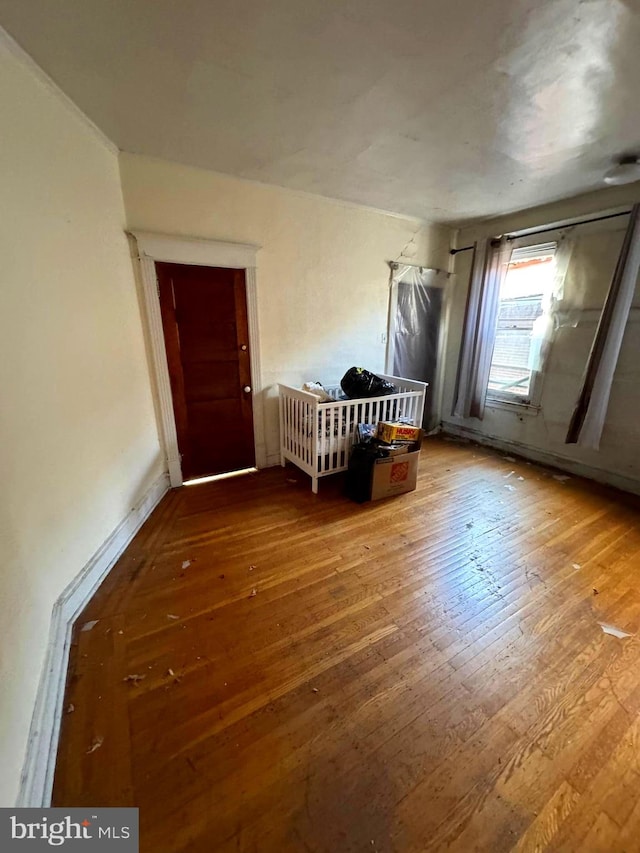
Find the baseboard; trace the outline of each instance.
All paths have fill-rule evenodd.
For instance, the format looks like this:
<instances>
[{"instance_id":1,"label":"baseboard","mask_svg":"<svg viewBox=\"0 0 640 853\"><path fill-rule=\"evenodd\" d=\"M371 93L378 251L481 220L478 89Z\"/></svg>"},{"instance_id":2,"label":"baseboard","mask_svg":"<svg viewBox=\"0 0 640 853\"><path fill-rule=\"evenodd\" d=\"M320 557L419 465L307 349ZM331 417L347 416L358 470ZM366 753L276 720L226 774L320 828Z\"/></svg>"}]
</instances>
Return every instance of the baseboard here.
<instances>
[{"instance_id":1,"label":"baseboard","mask_svg":"<svg viewBox=\"0 0 640 853\"><path fill-rule=\"evenodd\" d=\"M65 589L53 607L48 648L36 698L17 803L17 807L49 807L51 800L55 765L62 714L66 678L73 625L78 616L140 528L169 489L168 473L164 472L153 484L139 502L115 529L78 575Z\"/></svg>"},{"instance_id":2,"label":"baseboard","mask_svg":"<svg viewBox=\"0 0 640 853\"><path fill-rule=\"evenodd\" d=\"M560 469L633 494L640 495L640 481L620 474L585 464L570 457L544 450L519 442L488 435L476 429L443 421L442 430L445 434L469 439L476 442L510 454L520 456L529 460Z\"/></svg>"}]
</instances>

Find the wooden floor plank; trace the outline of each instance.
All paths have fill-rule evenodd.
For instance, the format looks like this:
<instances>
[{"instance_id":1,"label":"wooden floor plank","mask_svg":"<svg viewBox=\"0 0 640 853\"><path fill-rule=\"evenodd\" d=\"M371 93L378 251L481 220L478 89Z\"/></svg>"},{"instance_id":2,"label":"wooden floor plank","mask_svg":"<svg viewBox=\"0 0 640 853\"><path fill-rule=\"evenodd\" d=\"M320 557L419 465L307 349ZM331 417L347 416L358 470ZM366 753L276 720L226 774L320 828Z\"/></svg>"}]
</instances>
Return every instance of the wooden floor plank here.
<instances>
[{"instance_id":1,"label":"wooden floor plank","mask_svg":"<svg viewBox=\"0 0 640 853\"><path fill-rule=\"evenodd\" d=\"M236 851L398 851L640 851L640 524L638 501L581 479L555 480L553 471L468 444L440 438L424 442L417 491L388 501L357 505L343 498L341 477L323 481L315 497L305 476L290 467L178 490L166 496L85 610L75 629L54 791L55 805L136 805L140 808L141 850L156 853ZM633 636L622 640L602 632L599 622L612 623Z\"/></svg>"}]
</instances>

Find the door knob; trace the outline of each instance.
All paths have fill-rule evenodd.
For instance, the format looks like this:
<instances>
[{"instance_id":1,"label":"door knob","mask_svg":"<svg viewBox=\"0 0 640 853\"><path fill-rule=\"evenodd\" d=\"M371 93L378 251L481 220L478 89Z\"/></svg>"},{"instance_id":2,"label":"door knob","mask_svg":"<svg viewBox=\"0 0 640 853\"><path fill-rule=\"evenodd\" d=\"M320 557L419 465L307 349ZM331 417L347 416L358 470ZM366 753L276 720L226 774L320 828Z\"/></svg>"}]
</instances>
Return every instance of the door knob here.
<instances>
[{"instance_id":1,"label":"door knob","mask_svg":"<svg viewBox=\"0 0 640 853\"><path fill-rule=\"evenodd\" d=\"M244 344L240 346L242 351L247 351L247 345Z\"/></svg>"},{"instance_id":2,"label":"door knob","mask_svg":"<svg viewBox=\"0 0 640 853\"><path fill-rule=\"evenodd\" d=\"M250 393L251 391L251 386L247 385L243 387L243 389L245 393Z\"/></svg>"}]
</instances>

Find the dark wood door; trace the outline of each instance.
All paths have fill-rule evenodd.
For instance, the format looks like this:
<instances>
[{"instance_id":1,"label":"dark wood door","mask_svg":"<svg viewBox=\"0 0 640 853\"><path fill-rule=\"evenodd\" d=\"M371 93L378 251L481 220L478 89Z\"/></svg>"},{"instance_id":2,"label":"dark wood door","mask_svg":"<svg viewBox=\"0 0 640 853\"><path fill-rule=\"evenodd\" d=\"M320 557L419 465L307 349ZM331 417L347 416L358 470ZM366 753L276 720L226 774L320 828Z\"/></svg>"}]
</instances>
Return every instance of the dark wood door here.
<instances>
[{"instance_id":1,"label":"dark wood door","mask_svg":"<svg viewBox=\"0 0 640 853\"><path fill-rule=\"evenodd\" d=\"M163 263L156 263L162 319L172 392L178 443L184 479L210 475L251 467L255 464L250 363L245 277L244 270Z\"/></svg>"}]
</instances>

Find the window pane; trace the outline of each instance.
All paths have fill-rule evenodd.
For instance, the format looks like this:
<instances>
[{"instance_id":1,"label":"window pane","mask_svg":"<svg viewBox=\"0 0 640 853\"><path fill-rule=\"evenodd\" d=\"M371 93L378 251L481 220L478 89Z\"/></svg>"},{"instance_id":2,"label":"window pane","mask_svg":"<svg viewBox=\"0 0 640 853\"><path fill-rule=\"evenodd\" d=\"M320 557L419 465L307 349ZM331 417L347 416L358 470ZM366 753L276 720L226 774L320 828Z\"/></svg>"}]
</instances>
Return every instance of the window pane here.
<instances>
[{"instance_id":1,"label":"window pane","mask_svg":"<svg viewBox=\"0 0 640 853\"><path fill-rule=\"evenodd\" d=\"M513 395L522 398L528 398L530 390L531 372L528 365L534 321L544 312L545 298L550 292L552 280L553 252L546 248L545 254L532 257L530 249L527 257L520 260L515 250L501 290L497 327L489 380L488 392Z\"/></svg>"}]
</instances>

